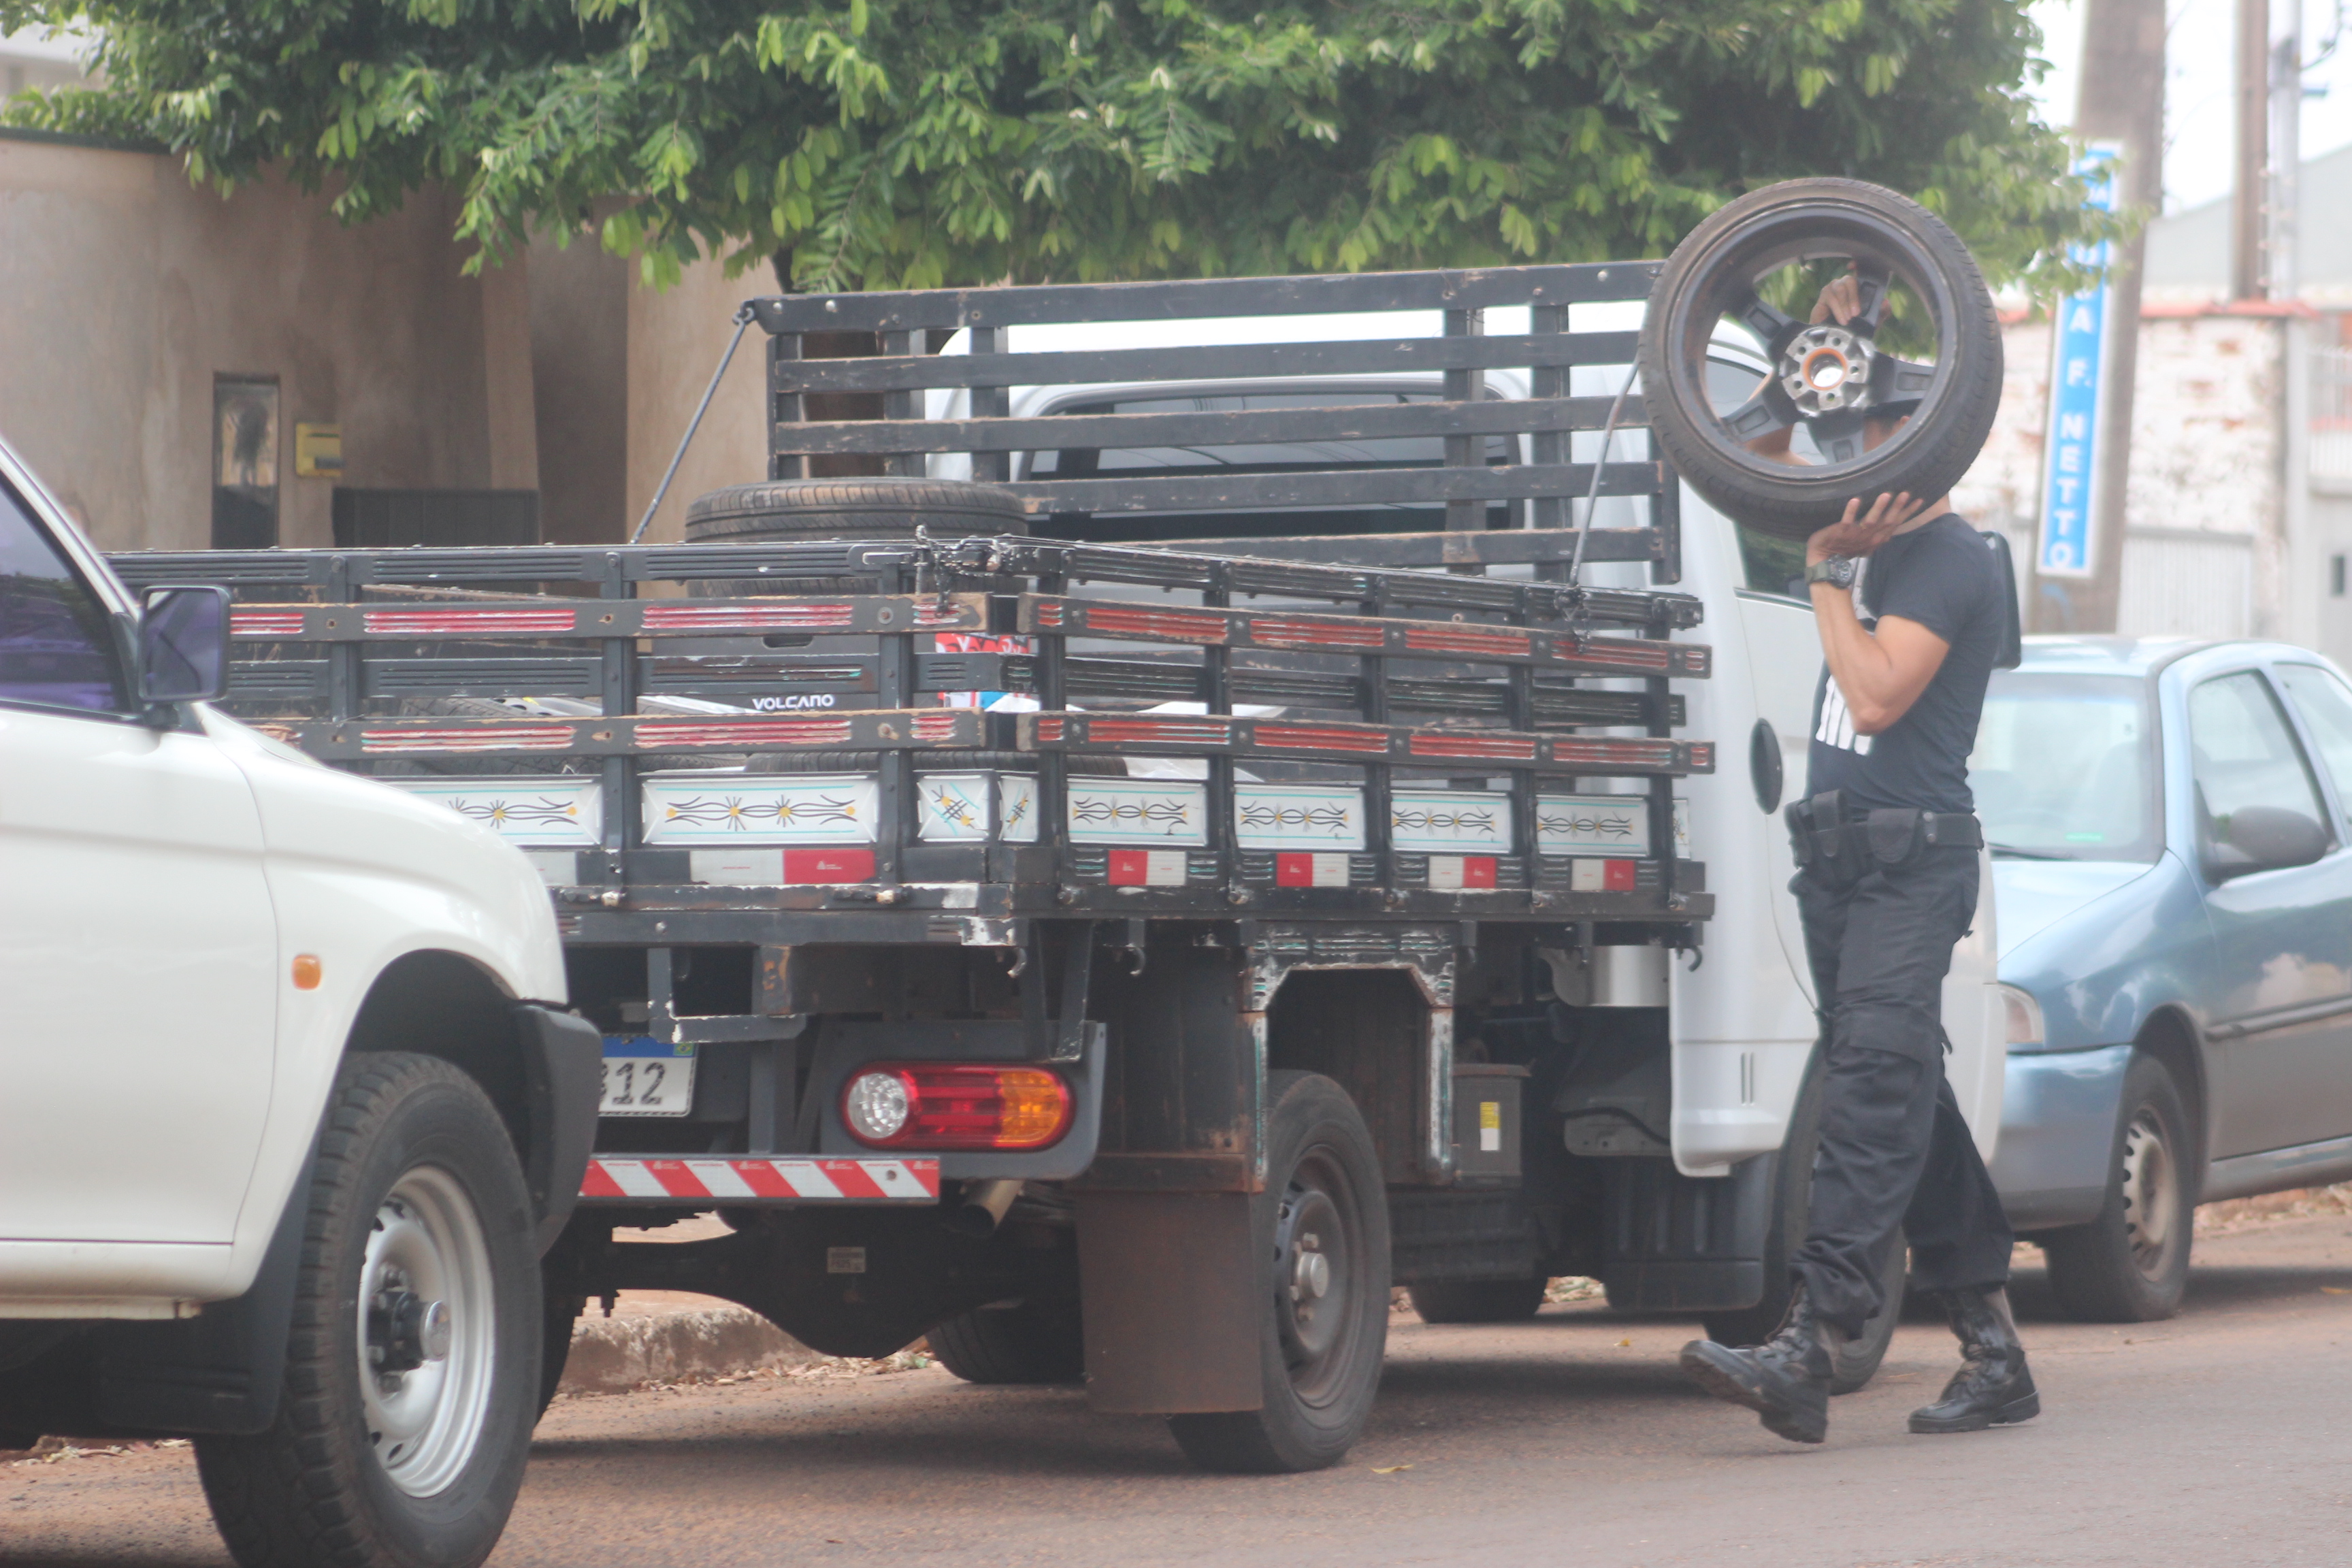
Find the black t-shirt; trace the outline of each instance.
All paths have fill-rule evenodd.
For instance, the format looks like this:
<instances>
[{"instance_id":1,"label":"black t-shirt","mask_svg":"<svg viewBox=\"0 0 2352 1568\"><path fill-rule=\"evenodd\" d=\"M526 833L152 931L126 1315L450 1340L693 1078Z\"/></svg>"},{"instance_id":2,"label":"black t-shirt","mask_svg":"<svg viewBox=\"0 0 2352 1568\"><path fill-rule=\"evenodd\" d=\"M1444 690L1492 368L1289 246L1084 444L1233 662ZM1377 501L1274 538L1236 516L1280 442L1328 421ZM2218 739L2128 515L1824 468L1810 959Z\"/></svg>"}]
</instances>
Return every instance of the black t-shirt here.
<instances>
[{"instance_id":1,"label":"black t-shirt","mask_svg":"<svg viewBox=\"0 0 2352 1568\"><path fill-rule=\"evenodd\" d=\"M1878 616L1897 616L1927 627L1949 645L1945 659L1916 701L1894 725L1874 736L1856 735L1843 696L1824 663L1813 711L1808 794L1842 790L1847 807L1972 811L1967 772L1989 680L2005 638L2010 611L2000 569L1986 540L1957 514L1948 513L1887 542L1867 560L1856 595L1865 626L1874 627Z\"/></svg>"}]
</instances>

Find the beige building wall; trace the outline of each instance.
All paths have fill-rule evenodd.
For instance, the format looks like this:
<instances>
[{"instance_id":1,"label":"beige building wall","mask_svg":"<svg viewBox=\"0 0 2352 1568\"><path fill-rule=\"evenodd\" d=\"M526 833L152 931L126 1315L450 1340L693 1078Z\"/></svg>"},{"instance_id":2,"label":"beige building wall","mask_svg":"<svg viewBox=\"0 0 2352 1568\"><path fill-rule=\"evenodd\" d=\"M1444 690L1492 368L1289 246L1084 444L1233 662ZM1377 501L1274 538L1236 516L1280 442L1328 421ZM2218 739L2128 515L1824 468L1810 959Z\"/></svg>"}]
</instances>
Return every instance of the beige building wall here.
<instances>
[{"instance_id":1,"label":"beige building wall","mask_svg":"<svg viewBox=\"0 0 2352 1568\"><path fill-rule=\"evenodd\" d=\"M730 280L721 263L710 261L688 268L677 285L659 294L637 285L628 290L627 527L634 530L650 502L734 330L732 319L741 301L775 289L772 274L759 268ZM680 542L687 507L697 495L726 486L760 481L767 478L764 417L767 334L755 324L747 330L690 448L644 538L649 542Z\"/></svg>"},{"instance_id":2,"label":"beige building wall","mask_svg":"<svg viewBox=\"0 0 2352 1568\"><path fill-rule=\"evenodd\" d=\"M279 387L279 540L289 546L331 544L331 479L294 477L293 439L297 422L341 426L346 485L396 488L533 488L538 480L527 280L520 273L483 281L463 276L452 197L427 192L398 213L355 229L340 225L321 200L272 181L224 198L190 184L177 158L0 135L0 430L106 548L203 548L211 539L213 379L225 374L277 377Z\"/></svg>"},{"instance_id":3,"label":"beige building wall","mask_svg":"<svg viewBox=\"0 0 2352 1568\"><path fill-rule=\"evenodd\" d=\"M2141 322L2135 384L2121 631L2204 636L2293 636L2302 592L2290 579L2286 495L2286 321L2277 314L2159 302L2149 306ZM1995 429L1953 500L1963 513L2011 534L2022 579L2036 544L2044 441L2051 333L2046 321L2022 320L2005 326L2006 381Z\"/></svg>"}]
</instances>

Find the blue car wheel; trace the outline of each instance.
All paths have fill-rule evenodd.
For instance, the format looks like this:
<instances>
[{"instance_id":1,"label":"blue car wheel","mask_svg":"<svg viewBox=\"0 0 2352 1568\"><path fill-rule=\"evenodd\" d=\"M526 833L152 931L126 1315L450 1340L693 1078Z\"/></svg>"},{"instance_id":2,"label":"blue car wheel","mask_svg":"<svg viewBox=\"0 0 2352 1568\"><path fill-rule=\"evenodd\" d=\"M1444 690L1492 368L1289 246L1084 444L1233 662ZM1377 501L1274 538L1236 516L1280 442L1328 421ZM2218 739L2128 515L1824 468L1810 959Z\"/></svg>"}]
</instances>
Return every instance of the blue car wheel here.
<instances>
[{"instance_id":1,"label":"blue car wheel","mask_svg":"<svg viewBox=\"0 0 2352 1568\"><path fill-rule=\"evenodd\" d=\"M2137 1056L2127 1071L2112 1149L2106 1195L2097 1219L2042 1237L2053 1290L2068 1314L2087 1321L2134 1322L2167 1319L2179 1311L2190 1260L2194 1201L2190 1187L2188 1121L2179 1094L2165 1067L2150 1057Z\"/></svg>"}]
</instances>

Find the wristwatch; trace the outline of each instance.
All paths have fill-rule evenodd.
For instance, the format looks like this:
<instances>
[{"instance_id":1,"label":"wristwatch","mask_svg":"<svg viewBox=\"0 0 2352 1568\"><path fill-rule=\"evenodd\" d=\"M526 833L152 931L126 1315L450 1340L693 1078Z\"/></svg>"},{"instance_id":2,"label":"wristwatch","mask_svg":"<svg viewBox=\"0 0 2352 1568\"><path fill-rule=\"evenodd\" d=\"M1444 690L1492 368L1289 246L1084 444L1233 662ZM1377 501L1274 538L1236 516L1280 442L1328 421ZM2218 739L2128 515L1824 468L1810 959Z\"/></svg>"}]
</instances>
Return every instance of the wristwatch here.
<instances>
[{"instance_id":1,"label":"wristwatch","mask_svg":"<svg viewBox=\"0 0 2352 1568\"><path fill-rule=\"evenodd\" d=\"M1860 564L1860 557L1832 555L1807 567L1804 580L1808 585L1816 583L1827 583L1839 589L1850 591L1855 581Z\"/></svg>"}]
</instances>

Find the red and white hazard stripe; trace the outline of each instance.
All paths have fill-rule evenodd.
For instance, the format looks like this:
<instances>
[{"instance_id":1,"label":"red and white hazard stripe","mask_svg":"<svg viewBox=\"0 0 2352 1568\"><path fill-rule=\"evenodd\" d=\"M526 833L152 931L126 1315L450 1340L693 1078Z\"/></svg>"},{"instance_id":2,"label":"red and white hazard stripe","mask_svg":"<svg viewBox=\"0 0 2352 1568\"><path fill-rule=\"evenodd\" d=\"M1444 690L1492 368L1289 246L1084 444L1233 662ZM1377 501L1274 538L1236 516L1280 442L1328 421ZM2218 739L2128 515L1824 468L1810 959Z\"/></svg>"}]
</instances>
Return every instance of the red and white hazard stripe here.
<instances>
[{"instance_id":1,"label":"red and white hazard stripe","mask_svg":"<svg viewBox=\"0 0 2352 1568\"><path fill-rule=\"evenodd\" d=\"M595 1156L589 1163L579 1196L586 1200L889 1204L936 1203L940 1194L939 1161L920 1158L782 1159Z\"/></svg>"}]
</instances>

